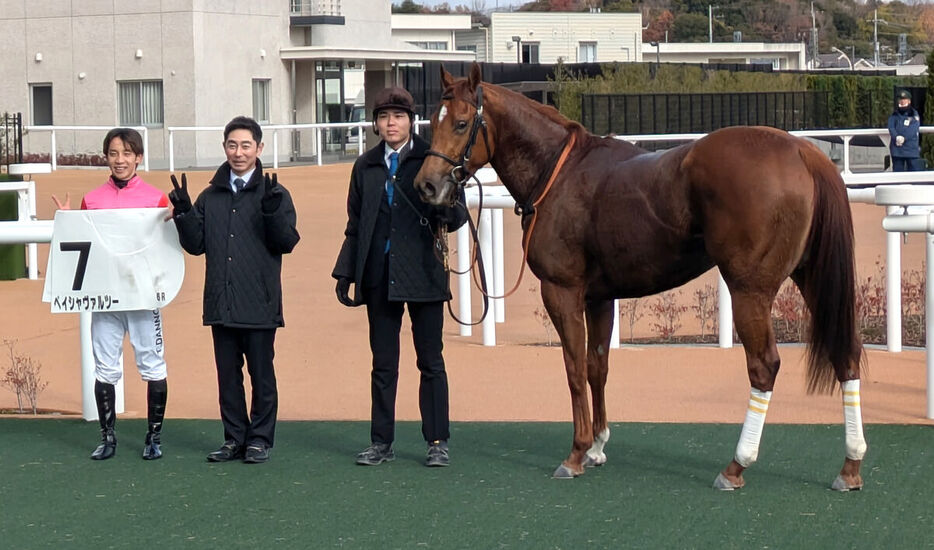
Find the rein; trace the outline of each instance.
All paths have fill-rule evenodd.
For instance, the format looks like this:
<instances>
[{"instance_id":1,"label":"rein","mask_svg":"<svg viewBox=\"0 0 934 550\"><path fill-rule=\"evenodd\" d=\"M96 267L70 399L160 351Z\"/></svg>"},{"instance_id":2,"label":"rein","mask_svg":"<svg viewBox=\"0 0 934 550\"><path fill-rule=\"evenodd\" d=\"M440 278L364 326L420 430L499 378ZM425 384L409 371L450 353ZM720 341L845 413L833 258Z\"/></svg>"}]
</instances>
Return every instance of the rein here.
<instances>
[{"instance_id":1,"label":"rein","mask_svg":"<svg viewBox=\"0 0 934 550\"><path fill-rule=\"evenodd\" d=\"M513 288L501 296L488 296L486 297L496 299L508 297L513 294L519 287L521 283L527 261L529 249L529 245L536 222L539 210L538 207L544 200L547 196L576 141L576 134L572 132L569 136L568 140L554 167L542 193L532 204L532 218L528 229L525 233L523 245L523 260L521 264L519 276Z\"/></svg>"}]
</instances>

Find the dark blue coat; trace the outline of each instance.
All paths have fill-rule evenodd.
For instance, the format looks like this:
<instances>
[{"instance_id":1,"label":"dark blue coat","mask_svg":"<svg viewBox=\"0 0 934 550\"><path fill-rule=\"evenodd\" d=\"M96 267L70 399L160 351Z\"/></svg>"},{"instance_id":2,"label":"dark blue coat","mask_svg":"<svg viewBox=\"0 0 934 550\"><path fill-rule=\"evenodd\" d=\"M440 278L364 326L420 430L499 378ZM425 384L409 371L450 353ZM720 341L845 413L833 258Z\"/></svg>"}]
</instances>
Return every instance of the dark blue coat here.
<instances>
[{"instance_id":1,"label":"dark blue coat","mask_svg":"<svg viewBox=\"0 0 934 550\"><path fill-rule=\"evenodd\" d=\"M396 192L386 220L391 247L385 258L375 258L374 253L382 255L385 239L376 234L380 227L377 223L383 203L387 201L385 187L389 172L384 160L385 145L383 141L360 156L355 163L351 175L347 204L348 220L344 233L345 237L332 274L335 279L345 278L355 282L354 304L366 303L364 275L374 261L388 261L388 300L393 301L432 302L450 299L448 275L435 251L433 233L439 223L444 223L449 231L454 231L465 223L467 214L462 191L459 206L452 208L431 206L421 201L413 185L415 176L421 167L429 144L417 135L413 135L409 151L402 156L396 175ZM426 226L419 223L422 216L429 221Z\"/></svg>"},{"instance_id":2,"label":"dark blue coat","mask_svg":"<svg viewBox=\"0 0 934 550\"><path fill-rule=\"evenodd\" d=\"M890 148L891 157L910 158L920 158L920 117L917 111L911 106L905 114L896 109L890 116L888 122L888 128L891 139ZM900 146L896 146L896 137L900 135L905 138L904 144Z\"/></svg>"}]
</instances>

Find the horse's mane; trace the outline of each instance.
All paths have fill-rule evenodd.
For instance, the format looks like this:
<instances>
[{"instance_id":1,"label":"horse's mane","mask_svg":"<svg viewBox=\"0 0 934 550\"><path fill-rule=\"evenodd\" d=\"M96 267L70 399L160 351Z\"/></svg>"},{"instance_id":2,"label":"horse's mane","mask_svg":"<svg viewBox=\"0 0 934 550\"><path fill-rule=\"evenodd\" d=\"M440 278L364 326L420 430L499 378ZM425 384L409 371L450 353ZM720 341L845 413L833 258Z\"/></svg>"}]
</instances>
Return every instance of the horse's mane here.
<instances>
[{"instance_id":1,"label":"horse's mane","mask_svg":"<svg viewBox=\"0 0 934 550\"><path fill-rule=\"evenodd\" d=\"M591 147L596 146L603 146L616 147L625 150L627 156L646 152L646 150L627 142L618 140L612 137L605 138L592 133L581 124L568 118L562 114L554 106L546 105L531 99L522 94L501 86L487 82L480 83L486 90L495 89L495 93L499 93L510 99L519 99L518 103L526 106L548 120L562 127L570 133L575 133L578 144L589 143ZM453 96L455 87L466 87L469 80L465 77L458 79L448 88L443 91L443 96Z\"/></svg>"}]
</instances>

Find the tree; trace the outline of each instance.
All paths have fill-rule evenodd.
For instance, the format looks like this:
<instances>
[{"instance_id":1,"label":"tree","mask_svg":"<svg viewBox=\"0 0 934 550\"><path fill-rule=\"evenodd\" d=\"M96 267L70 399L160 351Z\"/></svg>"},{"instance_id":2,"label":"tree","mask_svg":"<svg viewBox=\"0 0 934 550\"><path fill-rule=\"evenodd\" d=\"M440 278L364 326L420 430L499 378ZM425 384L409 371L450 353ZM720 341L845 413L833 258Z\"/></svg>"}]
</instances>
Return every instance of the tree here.
<instances>
[{"instance_id":1,"label":"tree","mask_svg":"<svg viewBox=\"0 0 934 550\"><path fill-rule=\"evenodd\" d=\"M412 0L403 0L400 5L392 4L392 13L405 13L414 14L423 13L427 11L424 7L416 3Z\"/></svg>"},{"instance_id":2,"label":"tree","mask_svg":"<svg viewBox=\"0 0 934 550\"><path fill-rule=\"evenodd\" d=\"M663 10L655 19L650 22L647 28L643 30L643 42L664 42L666 37L672 26L674 19L674 15L668 10Z\"/></svg>"},{"instance_id":3,"label":"tree","mask_svg":"<svg viewBox=\"0 0 934 550\"><path fill-rule=\"evenodd\" d=\"M672 26L672 37L674 41L683 42L706 42L708 39L708 22L707 17L694 13L685 13L676 16L673 21Z\"/></svg>"}]
</instances>

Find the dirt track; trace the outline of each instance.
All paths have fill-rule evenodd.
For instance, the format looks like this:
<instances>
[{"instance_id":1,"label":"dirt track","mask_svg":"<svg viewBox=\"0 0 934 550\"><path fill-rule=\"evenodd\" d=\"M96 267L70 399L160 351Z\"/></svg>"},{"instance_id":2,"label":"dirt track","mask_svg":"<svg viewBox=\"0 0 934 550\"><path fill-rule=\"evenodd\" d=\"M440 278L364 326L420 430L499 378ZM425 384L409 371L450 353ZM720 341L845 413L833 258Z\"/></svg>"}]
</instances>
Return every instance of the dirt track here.
<instances>
[{"instance_id":1,"label":"dirt track","mask_svg":"<svg viewBox=\"0 0 934 550\"><path fill-rule=\"evenodd\" d=\"M302 241L284 263L283 273L286 328L278 332L276 361L282 419L367 419L369 415L369 357L364 310L340 307L335 298L330 272L342 238L350 164L280 169L280 180L291 190L297 207ZM452 420L570 420L570 406L560 348L538 345L547 339L545 328L533 313L541 304L535 279L527 275L519 291L507 301L506 323L497 327L498 347L482 347L479 327L471 337L459 337L456 323L446 318L445 351L451 386ZM610 421L705 422L742 423L748 392L742 347L724 350L713 347L646 346L625 348L611 352L607 402ZM81 409L78 325L77 315L49 314L49 306L40 301L42 280L0 282L0 339L15 339L19 351L43 363L42 377L50 383L40 398L40 407L75 412ZM201 295L204 271L203 258L186 258L187 277L178 298L163 311L170 388L169 417L219 418L210 331L201 325ZM925 354L918 349L897 354L868 350L868 371L863 378L863 412L866 423L925 423ZM841 422L840 396L805 396L804 388L803 346L782 346L783 365L769 413L769 422ZM61 170L51 175L37 177L40 219L51 219L54 207L49 195L70 193L74 204L83 193L104 181L106 172L93 170ZM884 233L881 228L882 208L854 204L858 265L862 276L876 272L875 262L884 257ZM417 374L408 326L403 324L402 364L397 407L398 419L417 419ZM145 416L145 388L132 364L132 350L126 345L126 416ZM514 280L521 260L518 221L509 213L506 217L507 286ZM921 269L924 241L913 234L903 248L903 269ZM167 172L143 173L145 180L166 190L171 189ZM684 300L699 286L715 283L712 273L685 287ZM207 182L210 172L188 173L195 192ZM13 392L1 390L0 410L16 406ZM636 336L651 336L649 315L636 326ZM684 316L682 334L697 330L690 313ZM48 246L41 244L39 267L44 272Z\"/></svg>"}]
</instances>

